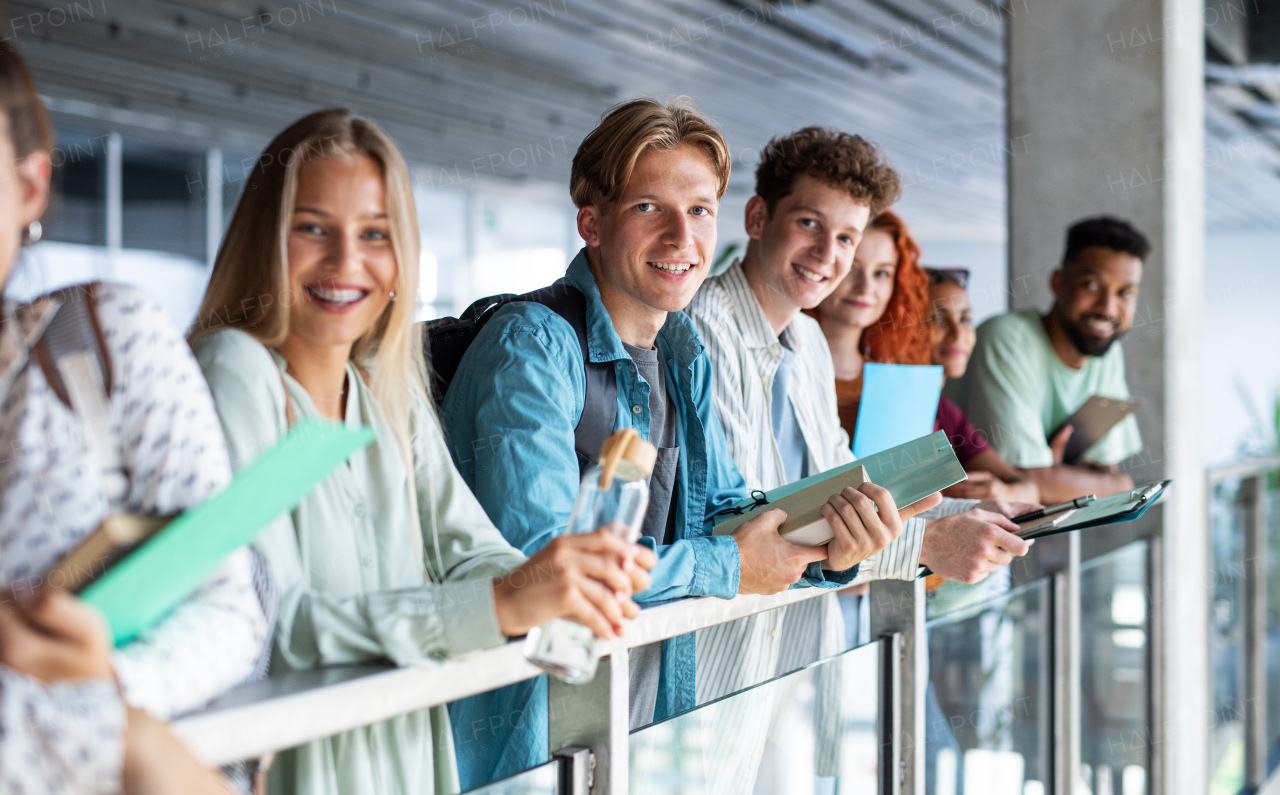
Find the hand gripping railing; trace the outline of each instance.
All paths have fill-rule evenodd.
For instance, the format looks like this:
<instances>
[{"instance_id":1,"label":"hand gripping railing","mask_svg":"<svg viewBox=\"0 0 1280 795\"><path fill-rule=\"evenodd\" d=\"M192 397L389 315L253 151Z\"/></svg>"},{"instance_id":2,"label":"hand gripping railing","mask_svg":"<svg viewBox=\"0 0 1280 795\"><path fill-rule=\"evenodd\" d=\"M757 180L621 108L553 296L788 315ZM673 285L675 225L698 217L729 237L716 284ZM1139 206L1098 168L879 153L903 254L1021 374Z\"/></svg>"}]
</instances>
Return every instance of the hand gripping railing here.
<instances>
[{"instance_id":1,"label":"hand gripping railing","mask_svg":"<svg viewBox=\"0 0 1280 795\"><path fill-rule=\"evenodd\" d=\"M499 647L427 667L396 668L389 665L340 666L293 673L235 689L201 711L175 720L172 728L201 760L210 765L271 756L274 752L535 677L543 672L523 658L523 641L513 641ZM558 707L549 717L551 749L588 749L560 756L562 765L579 766L567 776L585 782L580 765L589 760L594 767L594 795L621 795L628 792L628 656L620 652L829 593L826 589L801 588L770 596L740 596L731 600L704 598L679 601L644 610L619 639L609 644L594 682L578 687L550 680L549 697ZM923 713L917 702L915 626L921 620L919 583L875 583L871 592L873 633L890 638L894 656L881 675L885 683L883 769L892 770L890 792L921 792L911 738Z\"/></svg>"}]
</instances>

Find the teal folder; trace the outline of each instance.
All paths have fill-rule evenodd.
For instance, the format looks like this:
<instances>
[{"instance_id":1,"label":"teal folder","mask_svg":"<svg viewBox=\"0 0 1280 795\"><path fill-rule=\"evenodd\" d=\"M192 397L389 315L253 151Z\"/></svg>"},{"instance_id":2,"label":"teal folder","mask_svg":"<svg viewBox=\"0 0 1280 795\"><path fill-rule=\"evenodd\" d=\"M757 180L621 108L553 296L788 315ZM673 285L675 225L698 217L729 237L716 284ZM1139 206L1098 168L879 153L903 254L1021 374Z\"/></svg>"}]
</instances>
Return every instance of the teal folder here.
<instances>
[{"instance_id":1,"label":"teal folder","mask_svg":"<svg viewBox=\"0 0 1280 795\"><path fill-rule=\"evenodd\" d=\"M372 442L375 436L372 428L349 429L335 423L316 419L300 422L274 447L238 473L229 486L211 498L177 516L166 527L83 590L81 597L105 614L117 647L133 639L188 597L235 550L250 543L271 521L297 505L303 497L351 454Z\"/></svg>"},{"instance_id":2,"label":"teal folder","mask_svg":"<svg viewBox=\"0 0 1280 795\"><path fill-rule=\"evenodd\" d=\"M938 431L881 452L771 490L764 495L769 502L808 488L859 466L865 467L869 481L888 490L899 508L906 507L965 479L967 475L957 458L945 432ZM769 509L767 504L758 506L754 498L747 498L738 503L737 508L745 509L754 505L754 511L764 511ZM734 517L724 517L718 525Z\"/></svg>"},{"instance_id":3,"label":"teal folder","mask_svg":"<svg viewBox=\"0 0 1280 795\"><path fill-rule=\"evenodd\" d=\"M921 437L933 432L943 383L943 368L935 365L906 365L866 363L863 369L863 389L859 404L857 423L852 444L853 455L860 459Z\"/></svg>"}]
</instances>

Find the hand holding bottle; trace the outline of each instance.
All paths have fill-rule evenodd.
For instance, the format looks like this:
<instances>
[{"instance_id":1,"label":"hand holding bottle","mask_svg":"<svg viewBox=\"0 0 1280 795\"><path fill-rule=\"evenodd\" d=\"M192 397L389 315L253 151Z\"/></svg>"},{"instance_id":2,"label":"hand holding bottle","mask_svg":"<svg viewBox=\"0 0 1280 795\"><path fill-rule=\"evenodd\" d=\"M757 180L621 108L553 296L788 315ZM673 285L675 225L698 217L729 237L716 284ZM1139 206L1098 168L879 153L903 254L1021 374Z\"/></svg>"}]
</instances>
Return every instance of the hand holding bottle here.
<instances>
[{"instance_id":1,"label":"hand holding bottle","mask_svg":"<svg viewBox=\"0 0 1280 795\"><path fill-rule=\"evenodd\" d=\"M554 619L566 619L588 627L598 637L612 639L622 631L621 619L637 617L639 608L630 597L649 587L648 571L658 562L652 550L627 542L615 527L607 526L587 534L567 535L556 538L512 573L494 582L495 608L503 634L510 636L521 635Z\"/></svg>"},{"instance_id":2,"label":"hand holding bottle","mask_svg":"<svg viewBox=\"0 0 1280 795\"><path fill-rule=\"evenodd\" d=\"M598 463L586 471L568 523L567 534L556 542L597 537L597 550L606 555L615 554L619 569L650 569L657 559L649 549L638 548L636 544L648 505L648 480L656 459L657 448L640 438L636 430L628 427L609 436L603 444ZM627 577L596 578L596 583L583 582L578 592L564 595L575 607L573 614L555 617L545 625L531 630L525 649L528 659L567 682L581 685L594 677L601 650L596 638L612 639L622 632L621 618L638 616L638 609L629 596L648 587L647 573L630 571Z\"/></svg>"}]
</instances>

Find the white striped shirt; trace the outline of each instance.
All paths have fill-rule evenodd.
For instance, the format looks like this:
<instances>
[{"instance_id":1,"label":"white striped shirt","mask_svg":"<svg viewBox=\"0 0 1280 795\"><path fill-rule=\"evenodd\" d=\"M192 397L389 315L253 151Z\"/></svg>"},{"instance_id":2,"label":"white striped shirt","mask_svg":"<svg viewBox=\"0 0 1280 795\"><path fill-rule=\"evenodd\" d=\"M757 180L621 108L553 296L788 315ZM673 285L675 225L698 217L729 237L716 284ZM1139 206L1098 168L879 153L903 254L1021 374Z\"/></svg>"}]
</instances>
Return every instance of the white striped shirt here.
<instances>
[{"instance_id":1,"label":"white striped shirt","mask_svg":"<svg viewBox=\"0 0 1280 795\"><path fill-rule=\"evenodd\" d=\"M735 261L724 273L708 278L685 311L697 327L713 369L712 394L714 407L724 430L730 452L749 489L769 490L786 484L787 477L771 421L773 382L784 352L742 269L741 261ZM817 473L854 461L847 434L840 425L831 352L816 320L799 313L788 326L795 358L786 390L807 448L808 472ZM765 649L753 648L740 631L730 643L728 629L699 633L699 701L724 695L760 680L743 665L730 673L730 661L757 660L763 676L796 668ZM913 580L920 572L919 559L927 520L969 510L977 501L948 499L927 514L908 520L900 537L884 549L861 562L855 584L884 579ZM769 628L757 627L754 633L766 647L783 646L799 665L824 655L810 643L791 636L782 643L780 614L760 616L756 623L774 622ZM821 608L818 604L832 599L818 599L799 609L834 611L834 604ZM712 634L720 637L718 643L710 643Z\"/></svg>"},{"instance_id":2,"label":"white striped shirt","mask_svg":"<svg viewBox=\"0 0 1280 795\"><path fill-rule=\"evenodd\" d=\"M703 340L714 371L712 391L714 406L725 432L731 454L749 489L771 490L788 482L771 423L773 380L782 359L782 347L743 272L740 261L735 261L724 273L709 278L686 309ZM840 425L834 384L835 376L829 347L816 320L799 313L788 326L796 358L787 391L807 448L809 473L817 473L854 461L847 434ZM911 580L917 576L926 519L919 517L907 521L901 536L881 552L862 561L855 584L883 579ZM925 516L935 518L969 510L977 502L966 500L948 500Z\"/></svg>"},{"instance_id":3,"label":"white striped shirt","mask_svg":"<svg viewBox=\"0 0 1280 795\"><path fill-rule=\"evenodd\" d=\"M772 422L773 384L784 352L742 269L741 261L735 261L724 273L709 278L685 310L698 330L713 368L712 399L731 454L749 489L771 490L788 482ZM697 695L699 704L733 693L844 650L843 616L834 593L697 632ZM808 473L819 473L854 460L848 437L839 422L833 364L827 343L816 320L799 313L788 326L794 359L786 390L805 444ZM764 690L755 690L724 703L740 704L745 722L727 745L735 749L728 757L710 760L718 778L729 780L725 792L751 792L769 725L759 717L772 711ZM862 561L855 583L884 579L914 579L917 575L926 519L919 517L907 521L900 537L882 551ZM838 775L838 725L818 725L818 775ZM973 501L951 500L928 516L944 515L969 509ZM837 679L824 684L821 702L840 697L842 689Z\"/></svg>"}]
</instances>

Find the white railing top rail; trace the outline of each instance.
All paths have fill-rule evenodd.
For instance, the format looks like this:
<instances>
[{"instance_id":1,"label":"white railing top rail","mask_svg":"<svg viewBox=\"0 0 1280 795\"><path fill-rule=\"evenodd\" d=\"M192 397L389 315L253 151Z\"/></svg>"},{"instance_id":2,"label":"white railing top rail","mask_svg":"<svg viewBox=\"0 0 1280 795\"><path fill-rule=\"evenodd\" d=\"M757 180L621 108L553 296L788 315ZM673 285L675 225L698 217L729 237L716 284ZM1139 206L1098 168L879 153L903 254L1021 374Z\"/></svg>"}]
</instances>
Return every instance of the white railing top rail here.
<instances>
[{"instance_id":1,"label":"white railing top rail","mask_svg":"<svg viewBox=\"0 0 1280 795\"><path fill-rule=\"evenodd\" d=\"M1214 484L1219 482L1261 474L1270 471L1280 469L1280 455L1243 458L1224 465L1207 468L1207 473L1210 484Z\"/></svg>"},{"instance_id":2,"label":"white railing top rail","mask_svg":"<svg viewBox=\"0 0 1280 795\"><path fill-rule=\"evenodd\" d=\"M172 727L199 759L212 766L261 756L308 742L533 678L543 672L524 659L522 639L496 648L432 666L397 668L387 665L342 666L295 673L235 689L201 711L175 720ZM608 653L641 646L832 592L825 589L801 588L770 596L739 596L731 600L708 598L682 600L647 609L628 627L624 636L608 646Z\"/></svg>"}]
</instances>

